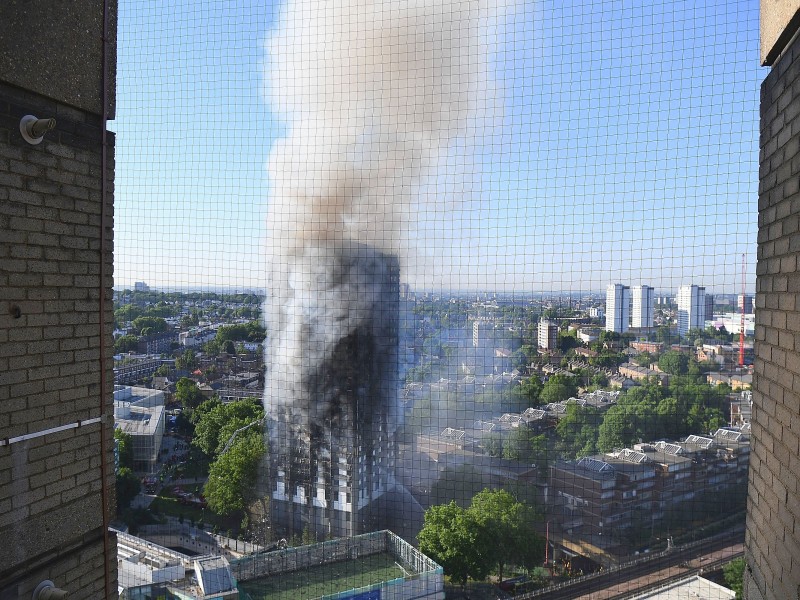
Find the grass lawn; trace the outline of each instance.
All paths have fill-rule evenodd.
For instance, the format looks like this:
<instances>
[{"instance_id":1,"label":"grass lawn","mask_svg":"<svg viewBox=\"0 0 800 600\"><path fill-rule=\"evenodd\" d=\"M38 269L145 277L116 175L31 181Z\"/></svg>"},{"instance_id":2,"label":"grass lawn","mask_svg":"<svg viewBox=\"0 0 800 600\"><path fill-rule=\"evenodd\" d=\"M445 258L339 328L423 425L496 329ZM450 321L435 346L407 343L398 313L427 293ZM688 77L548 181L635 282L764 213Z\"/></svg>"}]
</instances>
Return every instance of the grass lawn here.
<instances>
[{"instance_id":1,"label":"grass lawn","mask_svg":"<svg viewBox=\"0 0 800 600\"><path fill-rule=\"evenodd\" d=\"M242 516L235 513L226 517L217 516L209 507L204 509L195 506L180 504L177 497L172 494L173 486L164 487L150 505L150 512L176 517L183 516L185 523L190 524L193 520L196 524L202 520L207 525L217 525L220 531L224 533L229 529L237 530ZM193 491L193 486L181 486L188 491Z\"/></svg>"},{"instance_id":2,"label":"grass lawn","mask_svg":"<svg viewBox=\"0 0 800 600\"><path fill-rule=\"evenodd\" d=\"M238 586L243 599L262 600L297 600L317 598L322 596L352 589L359 588L405 576L406 574L396 563L393 557L385 553L381 553L355 560L336 562L278 576L244 582L240 582Z\"/></svg>"}]
</instances>

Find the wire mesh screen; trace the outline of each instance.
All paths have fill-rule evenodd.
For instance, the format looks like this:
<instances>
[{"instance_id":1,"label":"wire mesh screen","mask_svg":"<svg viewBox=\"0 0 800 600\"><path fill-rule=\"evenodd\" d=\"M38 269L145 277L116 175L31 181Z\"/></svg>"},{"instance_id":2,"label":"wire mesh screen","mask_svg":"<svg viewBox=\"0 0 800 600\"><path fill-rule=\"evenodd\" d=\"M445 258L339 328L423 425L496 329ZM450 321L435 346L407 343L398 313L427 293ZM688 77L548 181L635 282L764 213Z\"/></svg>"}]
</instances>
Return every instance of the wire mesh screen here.
<instances>
[{"instance_id":1,"label":"wire mesh screen","mask_svg":"<svg viewBox=\"0 0 800 600\"><path fill-rule=\"evenodd\" d=\"M667 593L678 585L721 599L738 583L749 455L758 162L758 6L756 2L482 2L477 0L217 2L122 2L119 7L119 81L116 132L115 299L119 524L132 533L120 547L120 583L129 598L172 596L271 598L489 597L553 595ZM398 534L391 548L299 564L285 556L323 556L333 540L356 539L383 529ZM269 575L245 576L245 565L271 564Z\"/></svg>"}]
</instances>

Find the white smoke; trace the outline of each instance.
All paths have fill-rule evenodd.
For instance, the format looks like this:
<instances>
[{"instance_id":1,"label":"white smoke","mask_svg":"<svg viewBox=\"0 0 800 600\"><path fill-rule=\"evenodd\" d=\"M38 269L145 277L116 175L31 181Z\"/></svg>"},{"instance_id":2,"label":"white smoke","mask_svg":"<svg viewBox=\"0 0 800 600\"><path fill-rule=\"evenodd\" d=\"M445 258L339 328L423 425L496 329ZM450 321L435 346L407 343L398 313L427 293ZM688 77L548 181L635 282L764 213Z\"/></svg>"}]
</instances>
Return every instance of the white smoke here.
<instances>
[{"instance_id":1,"label":"white smoke","mask_svg":"<svg viewBox=\"0 0 800 600\"><path fill-rule=\"evenodd\" d=\"M462 141L474 137L493 115L495 94L488 74L489 38L498 11L482 0L289 0L269 44L267 91L271 105L287 122L289 136L278 142L269 157L270 201L267 225L269 256L279 261L312 239L357 240L393 254L405 255L409 228L420 203L416 193L421 182L447 170L448 179L467 162ZM461 138L459 157L450 154L455 140Z\"/></svg>"}]
</instances>

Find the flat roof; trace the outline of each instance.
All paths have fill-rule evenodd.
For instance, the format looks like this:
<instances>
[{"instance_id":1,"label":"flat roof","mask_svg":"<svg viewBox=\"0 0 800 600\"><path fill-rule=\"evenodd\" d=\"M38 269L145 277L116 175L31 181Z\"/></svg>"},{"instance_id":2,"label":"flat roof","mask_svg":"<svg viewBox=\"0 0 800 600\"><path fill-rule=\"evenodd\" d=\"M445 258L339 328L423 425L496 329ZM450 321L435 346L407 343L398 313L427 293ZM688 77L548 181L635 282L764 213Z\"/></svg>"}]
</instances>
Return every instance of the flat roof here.
<instances>
[{"instance_id":1,"label":"flat roof","mask_svg":"<svg viewBox=\"0 0 800 600\"><path fill-rule=\"evenodd\" d=\"M733 600L737 595L731 590L697 575L695 575L637 595L632 596L632 600L672 600L685 598L690 599L727 600Z\"/></svg>"},{"instance_id":2,"label":"flat roof","mask_svg":"<svg viewBox=\"0 0 800 600\"><path fill-rule=\"evenodd\" d=\"M269 577L239 582L239 589L247 594L254 600L284 600L289 597L311 599L365 587L415 574L401 567L389 553L383 552L354 559L319 565L296 571Z\"/></svg>"}]
</instances>

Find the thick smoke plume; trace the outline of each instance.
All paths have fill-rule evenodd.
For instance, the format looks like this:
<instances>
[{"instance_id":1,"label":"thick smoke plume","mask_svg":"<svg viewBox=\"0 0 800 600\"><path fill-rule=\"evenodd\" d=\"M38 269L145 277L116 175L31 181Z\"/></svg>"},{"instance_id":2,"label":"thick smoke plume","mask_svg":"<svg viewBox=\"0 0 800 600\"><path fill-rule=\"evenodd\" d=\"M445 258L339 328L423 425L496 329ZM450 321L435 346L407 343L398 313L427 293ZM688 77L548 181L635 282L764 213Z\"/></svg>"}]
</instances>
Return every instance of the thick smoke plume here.
<instances>
[{"instance_id":1,"label":"thick smoke plume","mask_svg":"<svg viewBox=\"0 0 800 600\"><path fill-rule=\"evenodd\" d=\"M490 13L478 0L373 1L365 0L290 0L269 43L268 96L288 125L288 136L277 144L268 160L271 188L268 221L270 255L279 258L316 239L353 239L397 255L403 248L403 234L408 214L418 207L417 190L421 181L437 171L441 174L456 138L465 138L475 117L485 118L491 97L487 73L486 24ZM446 165L449 173L458 167L453 163Z\"/></svg>"},{"instance_id":2,"label":"thick smoke plume","mask_svg":"<svg viewBox=\"0 0 800 600\"><path fill-rule=\"evenodd\" d=\"M289 0L269 41L267 95L287 125L287 136L276 144L269 158L270 196L268 218L269 285L266 312L269 334L266 400L268 409L286 405L319 425L321 411L309 405L326 399L304 397L301 382L314 374L339 341L354 331L367 315L373 315L380 295L364 276L366 271L349 259L357 246L402 257L407 254L410 218L420 207L420 187L439 180L445 166L450 176L456 168L454 148L471 135L479 118L484 124L493 96L487 75L487 24L492 17L486 3L476 0L332 0Z\"/></svg>"}]
</instances>

